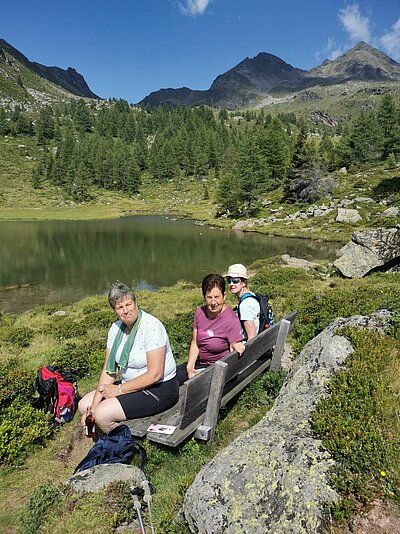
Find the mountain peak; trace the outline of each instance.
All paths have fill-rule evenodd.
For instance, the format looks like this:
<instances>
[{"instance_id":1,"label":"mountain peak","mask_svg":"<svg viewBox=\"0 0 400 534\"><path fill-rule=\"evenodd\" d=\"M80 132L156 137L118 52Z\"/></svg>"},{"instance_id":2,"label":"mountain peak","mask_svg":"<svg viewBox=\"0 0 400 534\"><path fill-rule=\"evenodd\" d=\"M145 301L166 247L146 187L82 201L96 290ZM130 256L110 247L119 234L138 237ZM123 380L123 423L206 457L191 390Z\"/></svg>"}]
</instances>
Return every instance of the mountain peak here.
<instances>
[{"instance_id":1,"label":"mountain peak","mask_svg":"<svg viewBox=\"0 0 400 534\"><path fill-rule=\"evenodd\" d=\"M60 89L78 97L95 98L100 98L92 92L82 75L73 68L69 66L66 70L59 67L48 67L39 63L30 61L26 56L16 49L5 40L0 38L0 61L4 62L10 72L7 75L7 84L20 73L21 68L27 69L40 77L43 84L43 79L54 84ZM55 92L52 87L51 92ZM27 78L32 79L28 75ZM30 89L29 85L26 89Z\"/></svg>"},{"instance_id":2,"label":"mountain peak","mask_svg":"<svg viewBox=\"0 0 400 534\"><path fill-rule=\"evenodd\" d=\"M384 53L365 42L361 41L342 55L328 63L325 60L320 66L310 70L308 74L310 76L324 78L331 78L333 82L355 79L362 80L381 80L396 81L400 80L400 65Z\"/></svg>"}]
</instances>

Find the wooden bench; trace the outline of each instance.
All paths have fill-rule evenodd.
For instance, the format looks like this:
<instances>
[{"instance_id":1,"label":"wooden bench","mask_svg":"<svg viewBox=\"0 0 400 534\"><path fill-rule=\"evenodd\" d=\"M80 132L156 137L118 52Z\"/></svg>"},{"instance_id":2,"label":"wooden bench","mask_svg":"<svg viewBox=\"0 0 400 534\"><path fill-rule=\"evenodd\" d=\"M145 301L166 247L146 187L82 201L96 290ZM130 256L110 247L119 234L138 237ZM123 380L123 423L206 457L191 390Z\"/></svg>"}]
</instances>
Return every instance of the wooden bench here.
<instances>
[{"instance_id":1,"label":"wooden bench","mask_svg":"<svg viewBox=\"0 0 400 534\"><path fill-rule=\"evenodd\" d=\"M148 440L169 446L176 447L192 434L198 439L208 441L213 438L220 408L226 404L257 376L266 369L275 372L279 371L286 338L293 326L297 312L293 312L286 317L248 342L245 351L241 357L235 352L231 353L215 364L205 369L183 384L180 388L179 399L175 406L159 414L144 418L125 421L134 436L139 437L147 437ZM151 423L157 423L176 426L174 433L170 435L146 432Z\"/></svg>"}]
</instances>

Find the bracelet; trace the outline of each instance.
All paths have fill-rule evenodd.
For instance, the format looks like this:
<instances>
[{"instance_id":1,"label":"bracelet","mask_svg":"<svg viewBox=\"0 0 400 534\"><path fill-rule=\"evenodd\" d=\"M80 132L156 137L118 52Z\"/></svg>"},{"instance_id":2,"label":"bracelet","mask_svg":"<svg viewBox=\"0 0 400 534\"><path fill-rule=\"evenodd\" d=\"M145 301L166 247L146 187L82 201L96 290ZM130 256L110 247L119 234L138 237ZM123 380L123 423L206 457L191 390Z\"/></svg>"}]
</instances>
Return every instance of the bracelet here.
<instances>
[{"instance_id":1,"label":"bracelet","mask_svg":"<svg viewBox=\"0 0 400 534\"><path fill-rule=\"evenodd\" d=\"M118 391L121 396L123 393L121 388L121 384L118 384Z\"/></svg>"}]
</instances>

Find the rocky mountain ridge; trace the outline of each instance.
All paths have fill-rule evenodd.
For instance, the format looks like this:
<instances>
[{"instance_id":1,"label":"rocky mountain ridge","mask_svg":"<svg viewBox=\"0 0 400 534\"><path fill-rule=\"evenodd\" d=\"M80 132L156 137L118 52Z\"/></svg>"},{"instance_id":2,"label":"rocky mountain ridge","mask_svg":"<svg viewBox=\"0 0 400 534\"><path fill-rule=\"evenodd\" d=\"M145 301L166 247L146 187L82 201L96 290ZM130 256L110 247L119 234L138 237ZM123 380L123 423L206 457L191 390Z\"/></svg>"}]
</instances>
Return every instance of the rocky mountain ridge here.
<instances>
[{"instance_id":1,"label":"rocky mountain ridge","mask_svg":"<svg viewBox=\"0 0 400 534\"><path fill-rule=\"evenodd\" d=\"M204 104L219 108L233 109L254 105L269 96L284 95L290 95L311 87L343 84L350 81L377 81L400 82L400 64L382 52L363 42L361 42L335 60L326 60L319 66L307 71L294 67L273 54L262 52L253 58L246 58L233 68L217 77L208 90L198 91L186 88L176 89L163 89L153 92L142 100L138 105L159 105L164 103L174 106L178 105L189 106Z\"/></svg>"},{"instance_id":2,"label":"rocky mountain ridge","mask_svg":"<svg viewBox=\"0 0 400 534\"><path fill-rule=\"evenodd\" d=\"M83 76L70 66L67 70L56 66L49 67L36 62L32 62L24 55L3 39L0 39L0 104L24 103L44 103L64 97L71 96L98 99L97 95L91 91Z\"/></svg>"}]
</instances>

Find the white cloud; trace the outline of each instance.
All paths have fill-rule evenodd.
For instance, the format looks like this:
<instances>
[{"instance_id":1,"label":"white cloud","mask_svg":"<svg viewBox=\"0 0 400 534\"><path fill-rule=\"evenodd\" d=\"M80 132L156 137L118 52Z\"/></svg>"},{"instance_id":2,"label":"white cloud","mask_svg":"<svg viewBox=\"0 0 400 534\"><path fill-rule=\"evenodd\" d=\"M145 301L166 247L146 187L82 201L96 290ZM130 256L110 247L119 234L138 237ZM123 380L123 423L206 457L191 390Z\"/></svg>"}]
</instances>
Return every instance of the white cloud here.
<instances>
[{"instance_id":1,"label":"white cloud","mask_svg":"<svg viewBox=\"0 0 400 534\"><path fill-rule=\"evenodd\" d=\"M183 2L179 2L179 6L183 14L192 16L203 15L209 4L211 0L186 0Z\"/></svg>"},{"instance_id":2,"label":"white cloud","mask_svg":"<svg viewBox=\"0 0 400 534\"><path fill-rule=\"evenodd\" d=\"M328 38L328 42L326 46L315 54L317 60L320 60L322 58L327 58L331 60L333 60L342 55L344 51L341 47L338 47L334 39L332 38Z\"/></svg>"},{"instance_id":3,"label":"white cloud","mask_svg":"<svg viewBox=\"0 0 400 534\"><path fill-rule=\"evenodd\" d=\"M344 53L344 50L341 48L337 48L333 50L332 50L329 55L329 59L332 60L333 60L340 56Z\"/></svg>"},{"instance_id":4,"label":"white cloud","mask_svg":"<svg viewBox=\"0 0 400 534\"><path fill-rule=\"evenodd\" d=\"M364 41L368 43L371 41L371 35L369 26L370 22L368 18L361 15L360 10L358 4L354 4L345 7L339 11L339 18L345 29L349 33L350 37L353 42L358 41Z\"/></svg>"},{"instance_id":5,"label":"white cloud","mask_svg":"<svg viewBox=\"0 0 400 534\"><path fill-rule=\"evenodd\" d=\"M393 25L390 31L384 34L379 40L382 46L392 58L399 62L400 58L400 17Z\"/></svg>"}]
</instances>

